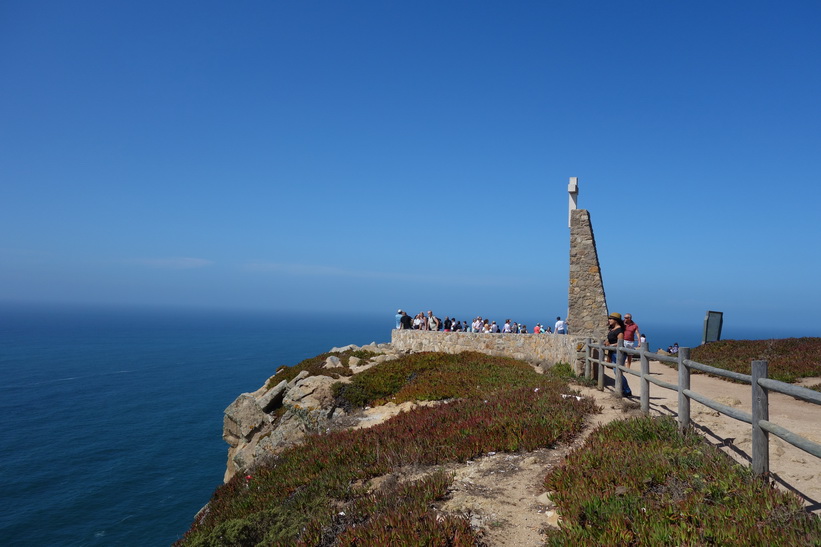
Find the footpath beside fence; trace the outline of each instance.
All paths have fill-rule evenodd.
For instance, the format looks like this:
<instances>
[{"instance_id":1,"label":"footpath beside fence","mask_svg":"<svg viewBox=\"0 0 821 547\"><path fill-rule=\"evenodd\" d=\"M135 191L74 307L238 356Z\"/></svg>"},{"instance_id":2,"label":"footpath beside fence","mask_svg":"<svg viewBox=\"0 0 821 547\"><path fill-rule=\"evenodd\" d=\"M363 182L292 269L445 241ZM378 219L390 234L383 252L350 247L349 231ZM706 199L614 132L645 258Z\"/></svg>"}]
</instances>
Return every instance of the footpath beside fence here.
<instances>
[{"instance_id":1,"label":"footpath beside fence","mask_svg":"<svg viewBox=\"0 0 821 547\"><path fill-rule=\"evenodd\" d=\"M643 413L650 414L650 384L678 392L678 425L683 431L691 425L690 401L694 400L711 409L734 419L752 425L752 470L761 475L769 474L769 433L773 434L799 449L821 459L821 445L769 421L769 392L781 393L817 405L821 405L821 393L768 378L768 362L763 360L752 361L750 376L717 368L690 360L690 348L681 348L677 356L673 356L649 352L647 344L635 349L624 347L621 340L618 346L608 346L588 338L585 345L584 376L589 379L597 375L598 389L604 390L605 369L612 369L615 380L615 391L618 396L624 396L622 390L622 374L638 377L640 382L640 408ZM690 389L690 377L693 370L699 371L751 385L751 413L722 404ZM674 364L678 370L678 383L675 384L651 377L648 364L652 360ZM639 371L626 368L624 362L627 355L640 357ZM615 363L611 362L611 355L615 353Z\"/></svg>"}]
</instances>

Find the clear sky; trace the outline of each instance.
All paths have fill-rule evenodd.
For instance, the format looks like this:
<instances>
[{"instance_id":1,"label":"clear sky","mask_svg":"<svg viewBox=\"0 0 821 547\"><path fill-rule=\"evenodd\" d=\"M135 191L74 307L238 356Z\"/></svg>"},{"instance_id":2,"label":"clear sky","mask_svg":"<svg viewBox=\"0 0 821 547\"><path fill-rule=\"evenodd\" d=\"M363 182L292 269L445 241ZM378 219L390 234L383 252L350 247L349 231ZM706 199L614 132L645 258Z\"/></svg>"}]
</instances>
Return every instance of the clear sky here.
<instances>
[{"instance_id":1,"label":"clear sky","mask_svg":"<svg viewBox=\"0 0 821 547\"><path fill-rule=\"evenodd\" d=\"M726 324L775 325L821 336L821 292L818 287L821 186L821 2L607 1L596 2L378 1L137 2L6 0L0 11L0 301L98 303L383 313L434 309L438 315L550 318L566 314L568 273L567 183L571 175L580 179L579 206L591 212L609 306L644 321L700 324L707 310L724 311Z\"/></svg>"}]
</instances>

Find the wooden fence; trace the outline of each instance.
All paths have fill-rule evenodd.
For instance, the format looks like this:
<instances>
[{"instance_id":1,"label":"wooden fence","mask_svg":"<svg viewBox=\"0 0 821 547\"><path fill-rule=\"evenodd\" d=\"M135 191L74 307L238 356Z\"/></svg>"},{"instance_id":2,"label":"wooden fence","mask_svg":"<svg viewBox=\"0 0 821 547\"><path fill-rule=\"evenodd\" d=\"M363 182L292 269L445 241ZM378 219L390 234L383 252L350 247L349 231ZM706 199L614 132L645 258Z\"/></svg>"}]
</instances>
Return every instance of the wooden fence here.
<instances>
[{"instance_id":1,"label":"wooden fence","mask_svg":"<svg viewBox=\"0 0 821 547\"><path fill-rule=\"evenodd\" d=\"M752 426L752 468L756 474L769 474L769 432L804 451L821 459L821 445L788 430L769 421L768 393L772 391L788 395L821 406L821 393L805 388L767 378L768 362L761 360L751 361L751 376L717 368L690 360L690 348L680 348L677 356L651 353L646 343L637 349L626 348L620 340L617 347L596 343L591 339L586 339L585 378L593 378L593 365L598 365L598 389L604 389L604 372L607 367L613 369L615 380L615 392L622 397L622 375L626 373L640 378L640 405L643 413L649 414L649 396L650 384L678 392L678 420L680 429L687 429L690 425L690 399L694 400L716 411ZM691 390L690 385L691 370L697 370L751 385L751 414L719 403ZM649 376L649 363L650 359L678 365L678 384L674 384ZM638 372L623 366L627 354L640 357L640 368ZM616 351L616 362L612 363L604 357L606 353Z\"/></svg>"}]
</instances>

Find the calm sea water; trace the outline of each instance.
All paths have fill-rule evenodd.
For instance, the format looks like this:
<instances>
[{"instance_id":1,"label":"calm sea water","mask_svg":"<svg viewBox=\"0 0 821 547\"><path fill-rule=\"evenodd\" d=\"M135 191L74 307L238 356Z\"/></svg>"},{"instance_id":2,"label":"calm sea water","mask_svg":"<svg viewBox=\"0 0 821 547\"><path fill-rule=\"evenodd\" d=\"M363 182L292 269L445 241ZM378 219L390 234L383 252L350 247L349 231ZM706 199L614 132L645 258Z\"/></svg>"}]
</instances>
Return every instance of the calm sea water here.
<instances>
[{"instance_id":1,"label":"calm sea water","mask_svg":"<svg viewBox=\"0 0 821 547\"><path fill-rule=\"evenodd\" d=\"M291 365L337 346L389 341L394 316L368 317L112 309L27 307L0 305L0 467L0 535L5 545L169 545L181 536L223 478L228 447L221 439L223 410L241 393L257 389L280 365ZM641 326L647 330L652 350L672 344L698 345L701 327ZM735 337L756 337L759 333L741 332Z\"/></svg>"},{"instance_id":2,"label":"calm sea water","mask_svg":"<svg viewBox=\"0 0 821 547\"><path fill-rule=\"evenodd\" d=\"M3 482L0 497L0 536L6 545L167 545L179 538L222 480L228 446L221 440L222 412L240 393L255 390L282 364L291 365L337 346L389 341L393 317L303 316L249 313L168 312L129 310L23 308L0 306L0 474Z\"/></svg>"}]
</instances>

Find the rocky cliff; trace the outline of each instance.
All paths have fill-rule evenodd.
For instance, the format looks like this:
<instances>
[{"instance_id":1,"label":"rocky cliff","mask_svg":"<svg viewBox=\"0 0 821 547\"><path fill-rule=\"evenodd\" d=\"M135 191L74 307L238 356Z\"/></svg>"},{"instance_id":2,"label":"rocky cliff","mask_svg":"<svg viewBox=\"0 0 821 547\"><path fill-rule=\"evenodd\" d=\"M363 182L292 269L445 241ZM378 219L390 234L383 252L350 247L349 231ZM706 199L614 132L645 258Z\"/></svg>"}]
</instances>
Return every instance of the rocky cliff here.
<instances>
[{"instance_id":1,"label":"rocky cliff","mask_svg":"<svg viewBox=\"0 0 821 547\"><path fill-rule=\"evenodd\" d=\"M229 445L227 466L224 478L226 482L237 473L247 470L259 459L270 456L299 441L307 434L360 425L379 423L380 417L366 411L353 416L335 405L331 387L335 382L348 382L351 375L365 370L376 364L397 358L404 353L394 349L390 344L372 344L360 347L352 345L332 349L318 358L319 362L310 367L306 366L293 377L289 378L295 370L282 367L256 391L242 394L226 408L224 416L223 438ZM391 412L390 408L381 410L380 416Z\"/></svg>"}]
</instances>

